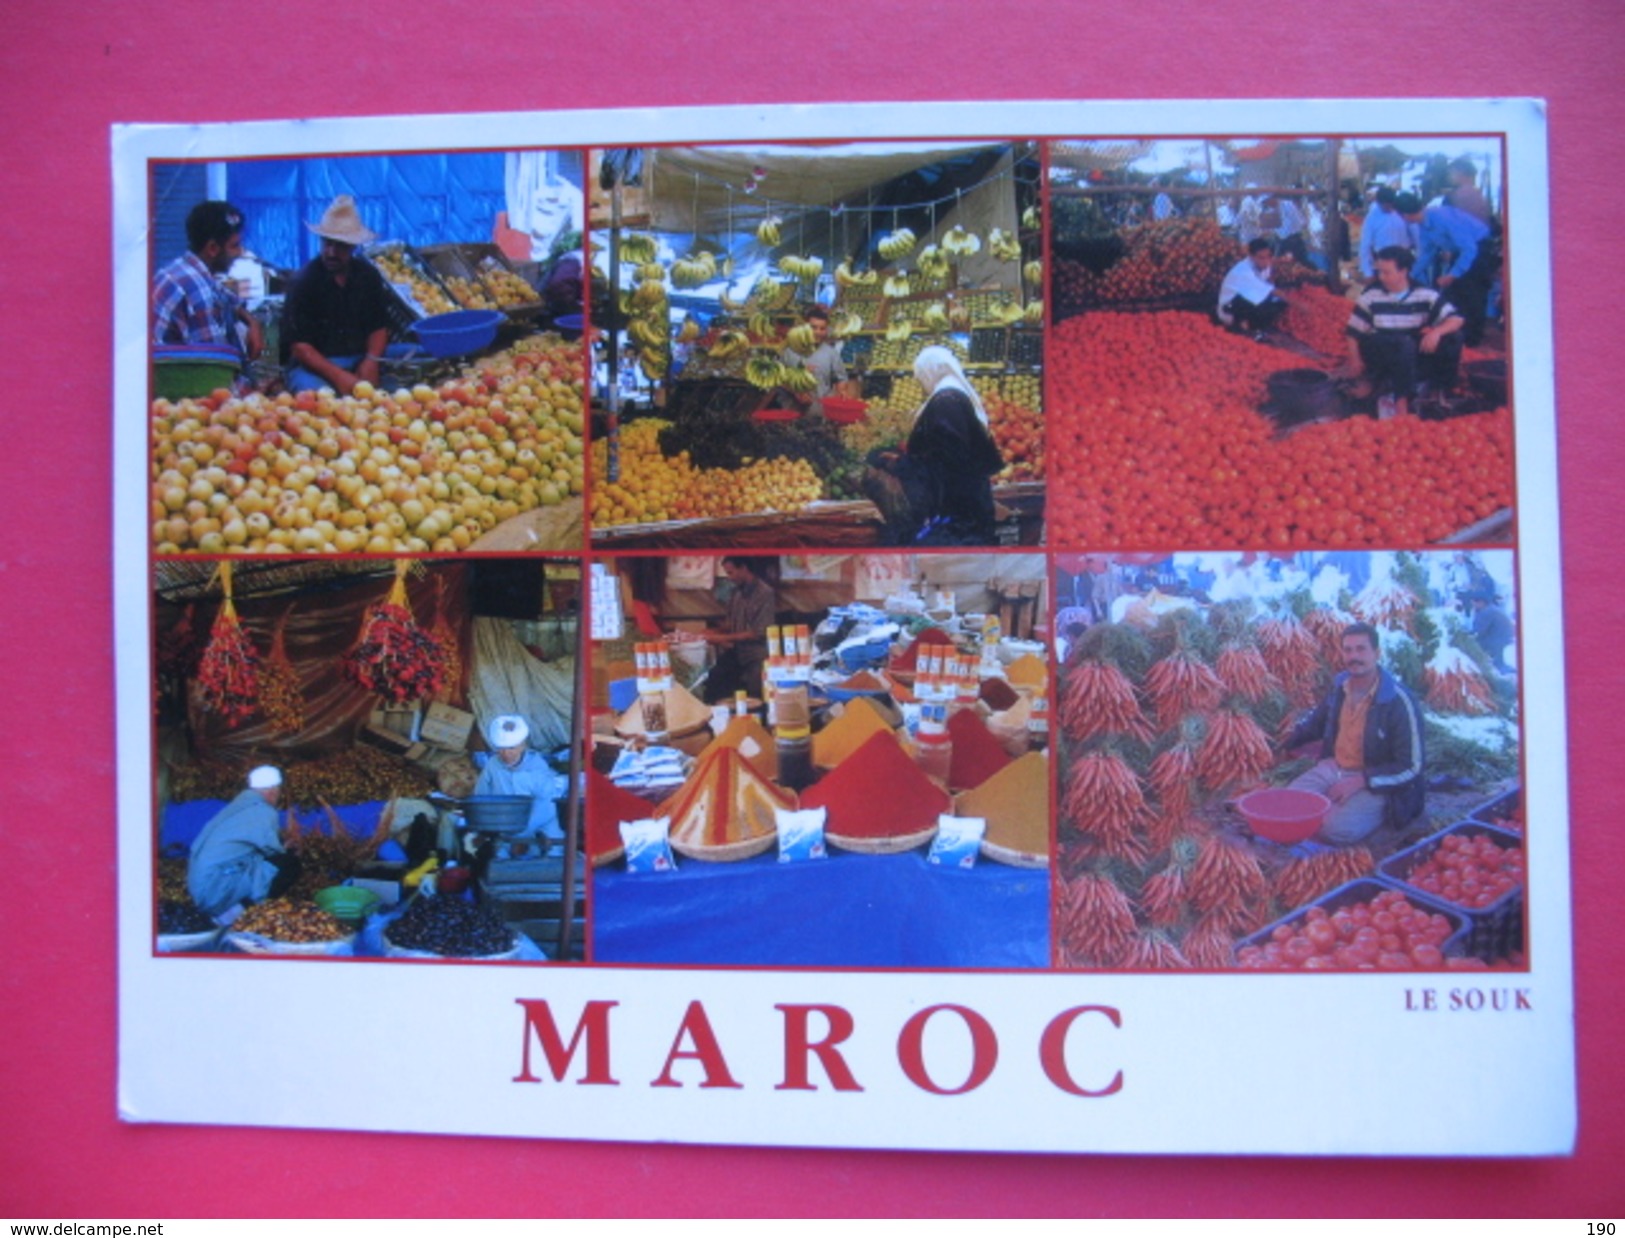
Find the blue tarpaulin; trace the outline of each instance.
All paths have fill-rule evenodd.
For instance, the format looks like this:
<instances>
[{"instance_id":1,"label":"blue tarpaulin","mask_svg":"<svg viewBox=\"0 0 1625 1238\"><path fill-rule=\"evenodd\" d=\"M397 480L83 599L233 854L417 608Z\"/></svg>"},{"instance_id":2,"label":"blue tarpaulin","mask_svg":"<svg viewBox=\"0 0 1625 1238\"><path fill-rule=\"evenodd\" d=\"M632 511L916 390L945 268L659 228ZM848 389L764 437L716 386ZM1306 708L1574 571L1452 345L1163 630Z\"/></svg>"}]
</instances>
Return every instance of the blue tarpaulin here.
<instances>
[{"instance_id":1,"label":"blue tarpaulin","mask_svg":"<svg viewBox=\"0 0 1625 1238\"><path fill-rule=\"evenodd\" d=\"M227 802L216 798L170 803L165 809L160 823L159 850L187 849L211 818L223 808ZM351 834L359 839L372 835L387 801L370 801L358 804L335 806L335 813ZM327 825L327 815L319 808L308 812L295 810L293 815L303 828L319 827L325 832ZM279 809L279 823L283 814Z\"/></svg>"},{"instance_id":2,"label":"blue tarpaulin","mask_svg":"<svg viewBox=\"0 0 1625 1238\"><path fill-rule=\"evenodd\" d=\"M675 873L633 875L617 869L599 869L593 875L592 958L597 962L783 966L1040 969L1049 966L1049 872L984 862L967 871L928 865L923 851L892 855L862 855L832 851L827 859L781 865L773 852L742 863L707 863L679 858Z\"/></svg>"}]
</instances>

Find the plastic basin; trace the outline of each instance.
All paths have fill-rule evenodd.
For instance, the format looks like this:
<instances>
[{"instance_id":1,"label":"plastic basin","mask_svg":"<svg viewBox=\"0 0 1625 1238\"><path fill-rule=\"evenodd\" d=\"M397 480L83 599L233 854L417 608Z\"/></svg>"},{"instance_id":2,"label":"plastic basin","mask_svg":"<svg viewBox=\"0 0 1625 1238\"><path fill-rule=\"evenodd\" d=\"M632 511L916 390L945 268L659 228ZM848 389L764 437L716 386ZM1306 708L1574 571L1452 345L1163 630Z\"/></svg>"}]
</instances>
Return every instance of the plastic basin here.
<instances>
[{"instance_id":1,"label":"plastic basin","mask_svg":"<svg viewBox=\"0 0 1625 1238\"><path fill-rule=\"evenodd\" d=\"M414 323L414 330L427 351L437 357L453 357L486 348L494 340L498 326L505 321L505 315L498 311L486 310L463 310L429 317Z\"/></svg>"},{"instance_id":2,"label":"plastic basin","mask_svg":"<svg viewBox=\"0 0 1625 1238\"><path fill-rule=\"evenodd\" d=\"M1267 788L1248 793L1236 800L1236 807L1256 835L1279 843L1292 844L1306 840L1319 829L1331 807L1331 800L1315 792L1285 788Z\"/></svg>"},{"instance_id":3,"label":"plastic basin","mask_svg":"<svg viewBox=\"0 0 1625 1238\"><path fill-rule=\"evenodd\" d=\"M852 424L864 421L867 417L867 404L861 400L837 397L825 397L822 402L822 408L825 416L828 420L837 424Z\"/></svg>"}]
</instances>

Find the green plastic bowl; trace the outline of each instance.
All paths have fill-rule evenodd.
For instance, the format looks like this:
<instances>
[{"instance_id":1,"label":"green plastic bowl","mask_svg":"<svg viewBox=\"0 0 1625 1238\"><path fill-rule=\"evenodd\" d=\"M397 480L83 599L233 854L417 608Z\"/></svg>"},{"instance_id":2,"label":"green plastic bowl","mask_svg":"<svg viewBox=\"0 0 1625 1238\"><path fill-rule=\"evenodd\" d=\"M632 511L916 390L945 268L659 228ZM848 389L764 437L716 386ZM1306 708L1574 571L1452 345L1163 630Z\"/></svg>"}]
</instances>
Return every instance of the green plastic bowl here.
<instances>
[{"instance_id":1,"label":"green plastic bowl","mask_svg":"<svg viewBox=\"0 0 1625 1238\"><path fill-rule=\"evenodd\" d=\"M336 886L323 889L316 894L314 900L319 907L344 922L358 924L377 909L381 901L376 892L351 886Z\"/></svg>"}]
</instances>

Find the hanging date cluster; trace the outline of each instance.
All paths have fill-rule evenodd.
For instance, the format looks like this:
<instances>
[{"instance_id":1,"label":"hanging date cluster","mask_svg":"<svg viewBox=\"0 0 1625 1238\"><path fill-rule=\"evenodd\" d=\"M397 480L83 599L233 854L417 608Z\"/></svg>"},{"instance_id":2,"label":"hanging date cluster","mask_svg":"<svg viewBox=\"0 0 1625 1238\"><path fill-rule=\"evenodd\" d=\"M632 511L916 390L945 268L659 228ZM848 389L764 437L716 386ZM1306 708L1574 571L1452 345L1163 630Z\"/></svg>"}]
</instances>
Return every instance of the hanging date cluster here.
<instances>
[{"instance_id":1,"label":"hanging date cluster","mask_svg":"<svg viewBox=\"0 0 1625 1238\"><path fill-rule=\"evenodd\" d=\"M199 702L205 710L217 714L229 725L240 724L256 711L259 691L258 671L260 659L228 596L215 619L208 644L200 659L196 679Z\"/></svg>"},{"instance_id":2,"label":"hanging date cluster","mask_svg":"<svg viewBox=\"0 0 1625 1238\"><path fill-rule=\"evenodd\" d=\"M430 699L440 691L446 669L442 645L417 624L408 607L387 601L369 608L360 638L354 649L343 659L342 672L348 680L394 704Z\"/></svg>"}]
</instances>

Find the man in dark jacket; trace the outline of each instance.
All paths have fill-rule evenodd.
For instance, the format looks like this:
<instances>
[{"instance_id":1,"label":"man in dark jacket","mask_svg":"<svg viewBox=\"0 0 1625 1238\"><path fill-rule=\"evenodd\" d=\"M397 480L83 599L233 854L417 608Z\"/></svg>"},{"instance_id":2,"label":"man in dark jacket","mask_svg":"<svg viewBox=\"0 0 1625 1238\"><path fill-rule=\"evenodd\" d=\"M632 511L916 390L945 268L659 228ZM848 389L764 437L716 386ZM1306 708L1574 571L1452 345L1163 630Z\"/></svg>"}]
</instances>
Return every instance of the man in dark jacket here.
<instances>
[{"instance_id":1,"label":"man in dark jacket","mask_svg":"<svg viewBox=\"0 0 1625 1238\"><path fill-rule=\"evenodd\" d=\"M1424 803L1422 722L1418 706L1406 689L1379 665L1378 635L1370 625L1359 623L1346 626L1340 639L1344 668L1326 699L1297 726L1285 747L1293 748L1319 738L1321 760L1289 785L1293 788L1318 792L1332 800L1332 807L1316 837L1322 842L1342 846L1360 842L1380 825L1403 826L1421 813Z\"/></svg>"}]
</instances>

